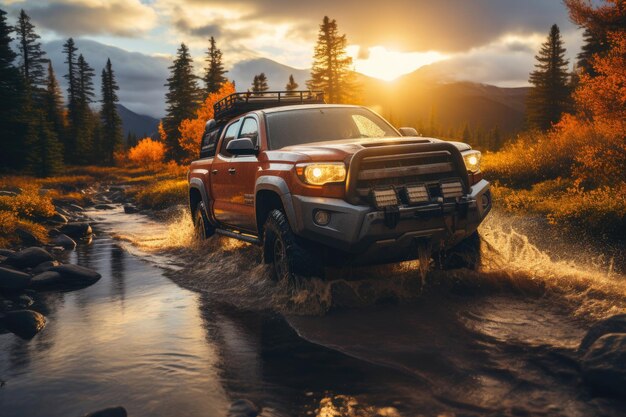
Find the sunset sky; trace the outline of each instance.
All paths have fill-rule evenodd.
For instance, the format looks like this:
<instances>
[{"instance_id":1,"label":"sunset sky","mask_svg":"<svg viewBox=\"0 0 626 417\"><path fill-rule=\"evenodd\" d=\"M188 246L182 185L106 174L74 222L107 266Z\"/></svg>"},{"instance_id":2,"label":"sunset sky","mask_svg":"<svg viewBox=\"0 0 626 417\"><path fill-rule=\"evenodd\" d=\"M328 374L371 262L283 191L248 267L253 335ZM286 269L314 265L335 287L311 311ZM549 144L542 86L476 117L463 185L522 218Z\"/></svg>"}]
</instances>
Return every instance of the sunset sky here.
<instances>
[{"instance_id":1,"label":"sunset sky","mask_svg":"<svg viewBox=\"0 0 626 417\"><path fill-rule=\"evenodd\" d=\"M4 0L3 5L13 17L23 7L32 18L46 41L71 36L88 38L127 50L151 55L172 56L180 42L188 43L195 57L203 53L209 36L215 36L223 52L227 67L245 58L263 56L297 68L309 68L319 23L324 15L337 19L341 31L347 34L357 71L379 78L390 79L414 70L425 64L439 61L441 69L450 75L503 86L524 85L533 62L533 56L553 22L561 27L570 56L575 56L581 42L580 32L568 21L565 8L559 0L452 0L442 1L420 0L390 0L383 2L368 2L360 0L324 0L310 1L276 0L269 1L235 0Z\"/></svg>"}]
</instances>

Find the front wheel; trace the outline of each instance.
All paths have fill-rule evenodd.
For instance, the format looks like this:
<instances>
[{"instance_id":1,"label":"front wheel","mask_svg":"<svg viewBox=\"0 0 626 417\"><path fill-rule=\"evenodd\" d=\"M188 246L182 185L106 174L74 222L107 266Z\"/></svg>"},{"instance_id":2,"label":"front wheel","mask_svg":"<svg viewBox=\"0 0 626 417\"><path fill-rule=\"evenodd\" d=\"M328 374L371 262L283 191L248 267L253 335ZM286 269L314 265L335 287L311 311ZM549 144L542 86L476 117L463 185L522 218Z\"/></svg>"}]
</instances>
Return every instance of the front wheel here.
<instances>
[{"instance_id":1,"label":"front wheel","mask_svg":"<svg viewBox=\"0 0 626 417\"><path fill-rule=\"evenodd\" d=\"M194 229L194 234L197 240L201 241L206 239L212 236L215 232L215 228L211 224L207 216L206 212L206 208L203 202L199 202L196 206L194 213L193 219Z\"/></svg>"},{"instance_id":2,"label":"front wheel","mask_svg":"<svg viewBox=\"0 0 626 417\"><path fill-rule=\"evenodd\" d=\"M477 230L474 233L460 242L455 246L449 249L442 250L434 253L433 258L436 269L443 270L448 270L464 268L472 270L476 270L480 263L481 253L480 249L481 243L480 236Z\"/></svg>"},{"instance_id":3,"label":"front wheel","mask_svg":"<svg viewBox=\"0 0 626 417\"><path fill-rule=\"evenodd\" d=\"M285 281L295 286L297 280L296 275L302 275L307 276L317 272L318 269L309 253L298 243L296 237L291 230L285 215L279 210L272 210L268 216L264 228L264 238L263 245L265 262L272 264L272 275L275 281Z\"/></svg>"}]
</instances>

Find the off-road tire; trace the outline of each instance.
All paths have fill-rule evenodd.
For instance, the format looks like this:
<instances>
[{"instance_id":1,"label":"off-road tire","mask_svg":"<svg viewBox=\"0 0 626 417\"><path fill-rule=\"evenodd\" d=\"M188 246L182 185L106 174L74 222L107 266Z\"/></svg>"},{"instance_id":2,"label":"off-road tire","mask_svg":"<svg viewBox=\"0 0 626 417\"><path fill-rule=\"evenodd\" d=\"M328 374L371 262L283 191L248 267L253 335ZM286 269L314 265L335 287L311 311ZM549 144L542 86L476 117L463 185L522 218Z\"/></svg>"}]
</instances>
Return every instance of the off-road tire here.
<instances>
[{"instance_id":1,"label":"off-road tire","mask_svg":"<svg viewBox=\"0 0 626 417\"><path fill-rule=\"evenodd\" d=\"M310 253L299 244L289 225L288 221L284 213L279 210L272 210L268 215L267 219L264 226L263 243L264 257L264 262L272 265L272 278L279 282L285 280L291 285L297 286L297 277L302 276L306 277L319 274L320 266L316 265Z\"/></svg>"},{"instance_id":2,"label":"off-road tire","mask_svg":"<svg viewBox=\"0 0 626 417\"><path fill-rule=\"evenodd\" d=\"M435 269L444 270L449 270L465 268L472 270L476 270L480 264L481 251L480 253L481 239L478 230L471 235L460 242L452 248L436 252L433 254L433 258Z\"/></svg>"},{"instance_id":3,"label":"off-road tire","mask_svg":"<svg viewBox=\"0 0 626 417\"><path fill-rule=\"evenodd\" d=\"M193 221L194 225L194 234L197 240L204 240L212 236L215 232L215 228L211 224L207 216L205 207L204 202L200 201L196 206L194 213Z\"/></svg>"}]
</instances>

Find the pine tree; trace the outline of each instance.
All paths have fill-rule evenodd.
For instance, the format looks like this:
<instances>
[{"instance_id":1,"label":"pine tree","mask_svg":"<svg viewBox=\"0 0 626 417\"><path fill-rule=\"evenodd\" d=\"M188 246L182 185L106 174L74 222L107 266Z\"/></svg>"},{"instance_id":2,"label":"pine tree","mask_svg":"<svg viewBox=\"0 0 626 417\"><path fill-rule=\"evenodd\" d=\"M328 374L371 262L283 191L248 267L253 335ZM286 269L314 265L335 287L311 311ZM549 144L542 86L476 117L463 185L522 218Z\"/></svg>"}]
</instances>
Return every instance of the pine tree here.
<instances>
[{"instance_id":1,"label":"pine tree","mask_svg":"<svg viewBox=\"0 0 626 417\"><path fill-rule=\"evenodd\" d=\"M65 153L65 158L66 162L74 162L76 153L76 147L77 129L80 124L79 120L78 105L78 89L77 58L76 54L78 50L73 39L69 38L63 45L63 52L65 55L65 59L64 63L67 64L67 72L64 76L68 83L67 92L68 124L68 128L63 138Z\"/></svg>"},{"instance_id":2,"label":"pine tree","mask_svg":"<svg viewBox=\"0 0 626 417\"><path fill-rule=\"evenodd\" d=\"M558 26L554 24L551 28L547 41L543 43L539 53L535 57L538 62L535 66L536 70L531 73L529 81L533 86L529 94L527 104L527 116L530 127L542 130L546 130L560 120L562 114L568 109L570 94L568 83L568 62L565 58L565 50Z\"/></svg>"},{"instance_id":3,"label":"pine tree","mask_svg":"<svg viewBox=\"0 0 626 417\"><path fill-rule=\"evenodd\" d=\"M262 93L268 90L269 88L266 75L262 72L261 74L255 75L253 80L252 87L252 91L255 93Z\"/></svg>"},{"instance_id":4,"label":"pine tree","mask_svg":"<svg viewBox=\"0 0 626 417\"><path fill-rule=\"evenodd\" d=\"M218 92L227 79L224 75L226 72L222 63L222 51L216 47L216 43L214 37L210 36L210 45L207 54L206 62L208 62L208 66L206 67L204 80L206 87L205 95Z\"/></svg>"},{"instance_id":5,"label":"pine tree","mask_svg":"<svg viewBox=\"0 0 626 417\"><path fill-rule=\"evenodd\" d=\"M285 86L285 90L289 92L291 92L286 95L293 95L293 93L290 93L298 89L299 85L300 84L296 83L292 74L290 74L288 82Z\"/></svg>"},{"instance_id":6,"label":"pine tree","mask_svg":"<svg viewBox=\"0 0 626 417\"><path fill-rule=\"evenodd\" d=\"M24 84L19 69L14 66L14 61L17 56L11 47L12 40L11 36L12 30L6 21L6 12L0 9L0 170L20 168L24 158L24 152L23 139L28 125L21 118L20 110L24 97Z\"/></svg>"},{"instance_id":7,"label":"pine tree","mask_svg":"<svg viewBox=\"0 0 626 417\"><path fill-rule=\"evenodd\" d=\"M102 71L101 91L102 93L100 117L102 122L102 160L105 164L112 165L114 161L114 153L120 149L123 141L122 126L122 122L117 110L116 104L119 100L116 91L120 89L116 82L110 59L108 59L105 67Z\"/></svg>"},{"instance_id":8,"label":"pine tree","mask_svg":"<svg viewBox=\"0 0 626 417\"><path fill-rule=\"evenodd\" d=\"M355 91L354 74L351 70L352 58L346 54L347 39L345 34L339 36L336 20L331 20L325 15L323 22L320 26L317 43L314 49L314 59L311 71L311 78L307 83L308 88L312 90L324 90L327 102L332 103L344 103L354 99Z\"/></svg>"},{"instance_id":9,"label":"pine tree","mask_svg":"<svg viewBox=\"0 0 626 417\"><path fill-rule=\"evenodd\" d=\"M84 58L80 53L76 62L76 116L74 130L76 146L71 162L80 164L84 164L92 161L98 159L93 156L95 151L93 134L94 130L94 125L97 121L92 112L90 106L94 99L93 77L95 73L93 69Z\"/></svg>"},{"instance_id":10,"label":"pine tree","mask_svg":"<svg viewBox=\"0 0 626 417\"><path fill-rule=\"evenodd\" d=\"M197 76L193 74L192 60L187 47L183 42L177 52L177 56L173 63L173 65L169 67L171 74L167 81L168 92L166 93L167 113L163 121L163 126L166 133L167 158L179 161L183 158L183 152L179 143L180 133L178 129L181 122L186 119L190 119L195 117L195 112L199 104L200 100L199 90L197 84Z\"/></svg>"},{"instance_id":11,"label":"pine tree","mask_svg":"<svg viewBox=\"0 0 626 417\"><path fill-rule=\"evenodd\" d=\"M23 78L34 94L45 86L45 68L44 66L47 61L45 57L45 53L41 48L40 37L35 31L35 26L31 23L30 18L22 9L18 19L18 23L15 29L17 33L17 40L20 59L20 68Z\"/></svg>"},{"instance_id":12,"label":"pine tree","mask_svg":"<svg viewBox=\"0 0 626 417\"><path fill-rule=\"evenodd\" d=\"M28 171L40 177L47 177L61 173L63 169L63 150L62 145L53 129L52 125L46 118L46 113L42 110L35 110L37 118L31 122L29 138L27 141L28 145Z\"/></svg>"},{"instance_id":13,"label":"pine tree","mask_svg":"<svg viewBox=\"0 0 626 417\"><path fill-rule=\"evenodd\" d=\"M43 94L43 112L44 110L46 120L50 123L52 130L58 138L63 138L65 127L63 113L63 102L62 93L56 78L54 72L51 62L48 60L48 67L46 83L46 88Z\"/></svg>"}]
</instances>

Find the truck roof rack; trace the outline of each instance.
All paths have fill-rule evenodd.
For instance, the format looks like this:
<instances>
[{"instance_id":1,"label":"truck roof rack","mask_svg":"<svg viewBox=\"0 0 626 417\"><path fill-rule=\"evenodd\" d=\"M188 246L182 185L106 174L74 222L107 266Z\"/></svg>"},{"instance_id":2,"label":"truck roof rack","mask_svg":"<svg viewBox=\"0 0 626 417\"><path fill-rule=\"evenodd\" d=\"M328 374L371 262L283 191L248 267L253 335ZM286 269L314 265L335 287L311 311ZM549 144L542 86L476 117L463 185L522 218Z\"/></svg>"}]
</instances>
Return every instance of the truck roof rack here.
<instances>
[{"instance_id":1,"label":"truck roof rack","mask_svg":"<svg viewBox=\"0 0 626 417\"><path fill-rule=\"evenodd\" d=\"M234 93L228 96L214 104L214 119L219 122L223 122L248 112L267 108L284 106L302 104L325 104L324 95L323 91L299 90L295 91L280 91L250 92Z\"/></svg>"}]
</instances>

